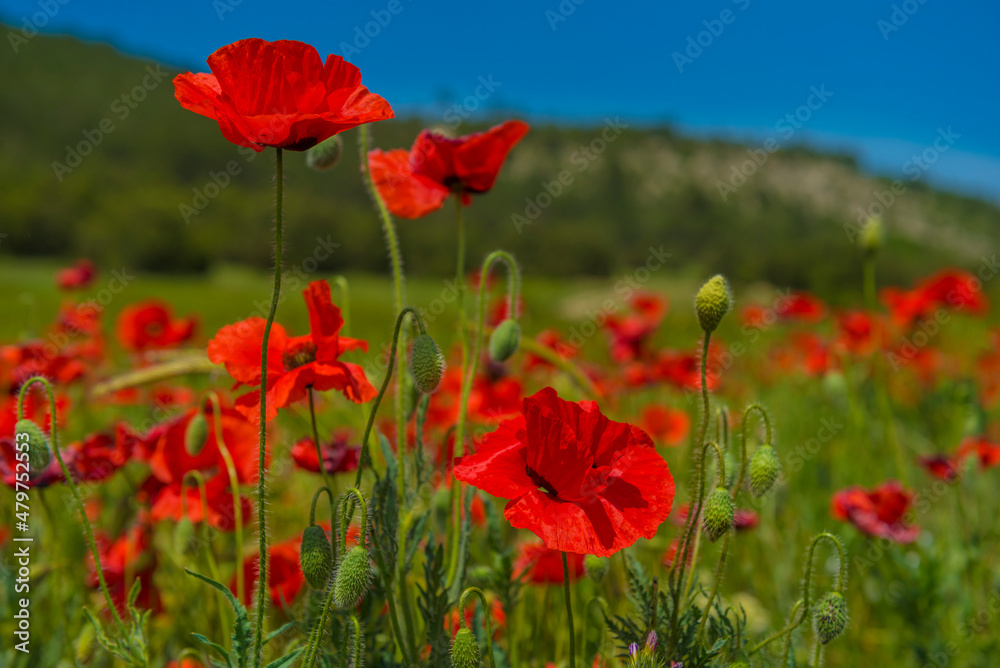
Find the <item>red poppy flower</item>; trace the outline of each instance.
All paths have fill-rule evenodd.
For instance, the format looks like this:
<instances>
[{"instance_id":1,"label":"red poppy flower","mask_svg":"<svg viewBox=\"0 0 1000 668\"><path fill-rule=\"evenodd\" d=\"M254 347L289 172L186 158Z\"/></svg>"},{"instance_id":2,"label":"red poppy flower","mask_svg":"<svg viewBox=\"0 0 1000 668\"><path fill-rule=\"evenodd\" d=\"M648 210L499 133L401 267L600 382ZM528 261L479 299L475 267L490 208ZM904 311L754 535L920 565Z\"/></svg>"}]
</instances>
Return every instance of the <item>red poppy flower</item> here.
<instances>
[{"instance_id":1,"label":"red poppy flower","mask_svg":"<svg viewBox=\"0 0 1000 668\"><path fill-rule=\"evenodd\" d=\"M125 307L119 315L117 323L117 335L120 342L125 348L132 351L171 348L191 339L195 332L196 322L195 318L173 319L170 306L158 300L148 300Z\"/></svg>"},{"instance_id":2,"label":"red poppy flower","mask_svg":"<svg viewBox=\"0 0 1000 668\"><path fill-rule=\"evenodd\" d=\"M965 439L959 447L956 453L956 457L960 460L972 455L977 456L982 470L989 469L1000 465L1000 445L993 443L984 437L970 437Z\"/></svg>"},{"instance_id":3,"label":"red poppy flower","mask_svg":"<svg viewBox=\"0 0 1000 668\"><path fill-rule=\"evenodd\" d=\"M272 42L254 38L241 40L216 50L207 60L212 73L183 73L174 78L175 97L184 108L217 121L222 134L231 142L261 152L266 146L302 152L343 131L365 123L393 118L393 112L385 100L362 86L360 70L339 56L330 55L324 64L315 48L302 42L283 40Z\"/></svg>"},{"instance_id":4,"label":"red poppy flower","mask_svg":"<svg viewBox=\"0 0 1000 668\"><path fill-rule=\"evenodd\" d=\"M644 429L656 440L670 446L675 446L681 444L687 436L690 426L690 417L686 412L668 407L657 405L650 405L643 410L641 423Z\"/></svg>"},{"instance_id":5,"label":"red poppy flower","mask_svg":"<svg viewBox=\"0 0 1000 668\"><path fill-rule=\"evenodd\" d=\"M952 458L942 454L937 454L928 456L919 456L917 460L920 466L924 468L928 473L937 478L949 482L954 481L959 477L958 462Z\"/></svg>"},{"instance_id":6,"label":"red poppy flower","mask_svg":"<svg viewBox=\"0 0 1000 668\"><path fill-rule=\"evenodd\" d=\"M521 544L513 569L514 577L519 578L524 575L524 582L537 585L552 584L563 584L565 580L562 562L562 551L546 547L544 542ZM567 561L569 576L571 582L579 579L585 575L585 554L569 552L567 556Z\"/></svg>"},{"instance_id":7,"label":"red poppy flower","mask_svg":"<svg viewBox=\"0 0 1000 668\"><path fill-rule=\"evenodd\" d=\"M485 193L492 188L509 151L528 132L529 126L520 120L508 121L485 132L472 134L453 139L427 130L421 131L410 150L397 149L386 152L376 149L370 152L368 158L370 172L380 195L391 212L399 217L412 219L421 217L441 207L449 194L454 193L461 195L463 205L471 204L471 194Z\"/></svg>"},{"instance_id":8,"label":"red poppy flower","mask_svg":"<svg viewBox=\"0 0 1000 668\"><path fill-rule=\"evenodd\" d=\"M71 462L66 462L76 480L95 482L108 479L131 459L136 448L139 444L140 438L126 423L122 422L115 425L113 433L101 432L89 435L79 442L72 443L65 448L71 453Z\"/></svg>"},{"instance_id":9,"label":"red poppy flower","mask_svg":"<svg viewBox=\"0 0 1000 668\"><path fill-rule=\"evenodd\" d=\"M335 431L330 442L321 444L324 471L328 474L333 474L357 470L360 454L360 446L351 445L349 441L349 431L342 429ZM299 440L291 449L291 454L296 467L315 473L319 472L319 460L313 438L307 437Z\"/></svg>"},{"instance_id":10,"label":"red poppy flower","mask_svg":"<svg viewBox=\"0 0 1000 668\"><path fill-rule=\"evenodd\" d=\"M822 301L809 293L801 292L794 292L779 300L775 310L778 316L785 320L794 320L809 323L816 323L824 317L826 309Z\"/></svg>"},{"instance_id":11,"label":"red poppy flower","mask_svg":"<svg viewBox=\"0 0 1000 668\"><path fill-rule=\"evenodd\" d=\"M520 409L523 393L523 386L518 379L510 377L493 377L481 373L474 378L467 408L467 417L471 421L483 424L495 424L517 413ZM447 368L439 388L431 397L427 418L428 425L446 429L457 423L461 393L462 373L459 365L452 365Z\"/></svg>"},{"instance_id":12,"label":"red poppy flower","mask_svg":"<svg viewBox=\"0 0 1000 668\"><path fill-rule=\"evenodd\" d=\"M96 269L93 263L88 259L81 259L76 264L59 270L56 275L56 282L59 288L65 290L82 289L90 286L96 276Z\"/></svg>"},{"instance_id":13,"label":"red poppy flower","mask_svg":"<svg viewBox=\"0 0 1000 668\"><path fill-rule=\"evenodd\" d=\"M674 494L674 484L668 466L656 450L649 436L636 427L607 419L593 402L568 402L560 399L553 388L546 388L523 401L523 414L502 423L497 430L485 436L478 452L455 461L454 476L498 497L508 499L504 514L514 527L531 529L552 549L606 557L634 543L639 537L652 538L670 510Z\"/></svg>"},{"instance_id":14,"label":"red poppy flower","mask_svg":"<svg viewBox=\"0 0 1000 668\"><path fill-rule=\"evenodd\" d=\"M667 302L662 298L652 293L636 293L629 302L633 312L620 316L612 314L607 317L604 325L610 340L612 358L618 362L626 362L643 357L646 343L659 326L667 310Z\"/></svg>"},{"instance_id":15,"label":"red poppy flower","mask_svg":"<svg viewBox=\"0 0 1000 668\"><path fill-rule=\"evenodd\" d=\"M894 541L898 543L912 543L918 536L921 529L917 526L904 524L904 518L913 501L913 493L904 489L898 481L889 481L869 491L855 486L835 493L831 501L831 516L841 521L849 521L866 534Z\"/></svg>"},{"instance_id":16,"label":"red poppy flower","mask_svg":"<svg viewBox=\"0 0 1000 668\"><path fill-rule=\"evenodd\" d=\"M552 350L558 355L564 359L570 359L575 358L579 350L578 347L564 341L561 334L556 329L547 329L540 332L535 338L536 342L541 345ZM525 357L525 369L529 371L539 368L551 368L552 364L548 361L531 352L526 352Z\"/></svg>"},{"instance_id":17,"label":"red poppy flower","mask_svg":"<svg viewBox=\"0 0 1000 668\"><path fill-rule=\"evenodd\" d=\"M648 381L669 383L681 389L701 390L700 358L698 353L667 350L662 350L654 361L646 367L646 376ZM722 349L712 343L709 352L708 366L706 375L708 388L712 390L718 389L720 382L720 376L717 370L717 365L721 359Z\"/></svg>"},{"instance_id":18,"label":"red poppy flower","mask_svg":"<svg viewBox=\"0 0 1000 668\"><path fill-rule=\"evenodd\" d=\"M190 454L186 446L187 428L199 409L192 408L172 419L153 428L143 439L144 458L151 468L151 476L144 486L152 501L152 519L157 520L166 519L179 520L185 507L189 519L195 523L203 521L207 515L209 524L217 529L232 530L235 526L235 512L226 460L216 441L216 419L213 406L209 405L202 410L207 423L206 440L201 450L195 455ZM221 407L221 426L223 441L233 460L237 481L241 483L251 483L256 480L258 461L258 430L233 408ZM186 472L198 470L205 477L208 508L204 508L197 485L190 483L182 485ZM252 514L249 499L240 496L243 522L248 522Z\"/></svg>"},{"instance_id":19,"label":"red poppy flower","mask_svg":"<svg viewBox=\"0 0 1000 668\"><path fill-rule=\"evenodd\" d=\"M120 615L127 616L126 601L135 579L139 579L141 588L136 604L140 610L152 610L157 611L161 608L158 593L154 587L152 577L157 562L151 544L151 528L145 517L141 517L139 522L113 541L103 534L96 536L103 575L114 604ZM95 565L88 552L88 581L90 586L96 589L99 585Z\"/></svg>"},{"instance_id":20,"label":"red poppy flower","mask_svg":"<svg viewBox=\"0 0 1000 668\"><path fill-rule=\"evenodd\" d=\"M339 336L343 321L340 309L332 303L329 283L315 280L303 291L309 314L311 333L305 336L289 337L280 323L273 324L268 343L267 420L274 419L278 409L305 398L310 387L318 391L337 390L356 403L365 403L378 394L359 365L339 361L339 355L354 349L368 350L366 341ZM208 357L214 363L224 363L229 374L241 385L255 386L260 384L260 362L265 320L258 316L223 327L208 344ZM259 392L253 391L237 399L236 408L250 419L256 419L259 412Z\"/></svg>"},{"instance_id":21,"label":"red poppy flower","mask_svg":"<svg viewBox=\"0 0 1000 668\"><path fill-rule=\"evenodd\" d=\"M285 609L289 607L304 585L305 579L301 572L299 553L301 537L294 537L284 542L272 544L269 549L268 568L268 583L273 605L278 608ZM259 553L245 559L243 565L245 587L243 603L249 605L254 592L259 572ZM238 590L235 574L229 586L234 593Z\"/></svg>"},{"instance_id":22,"label":"red poppy flower","mask_svg":"<svg viewBox=\"0 0 1000 668\"><path fill-rule=\"evenodd\" d=\"M734 527L736 531L743 531L755 528L759 523L760 519L758 514L754 511L750 509L737 508L734 514Z\"/></svg>"},{"instance_id":23,"label":"red poppy flower","mask_svg":"<svg viewBox=\"0 0 1000 668\"><path fill-rule=\"evenodd\" d=\"M11 388L19 386L30 377L40 375L57 384L67 384L82 378L86 372L87 366L73 356L66 354L52 342L30 341L23 343L0 346L0 387Z\"/></svg>"},{"instance_id":24,"label":"red poppy flower","mask_svg":"<svg viewBox=\"0 0 1000 668\"><path fill-rule=\"evenodd\" d=\"M853 355L870 355L875 349L878 337L878 331L882 323L878 323L875 316L865 311L856 310L837 314L837 321L838 333L836 339L836 347Z\"/></svg>"},{"instance_id":25,"label":"red poppy flower","mask_svg":"<svg viewBox=\"0 0 1000 668\"><path fill-rule=\"evenodd\" d=\"M928 318L936 308L949 308L957 310L964 310L977 315L985 313L989 303L982 289L982 284L974 275L960 270L948 269L937 273L921 282L913 290L906 291L892 287L882 290L880 295L883 302L889 309L895 322L899 325L908 326L919 320Z\"/></svg>"}]
</instances>

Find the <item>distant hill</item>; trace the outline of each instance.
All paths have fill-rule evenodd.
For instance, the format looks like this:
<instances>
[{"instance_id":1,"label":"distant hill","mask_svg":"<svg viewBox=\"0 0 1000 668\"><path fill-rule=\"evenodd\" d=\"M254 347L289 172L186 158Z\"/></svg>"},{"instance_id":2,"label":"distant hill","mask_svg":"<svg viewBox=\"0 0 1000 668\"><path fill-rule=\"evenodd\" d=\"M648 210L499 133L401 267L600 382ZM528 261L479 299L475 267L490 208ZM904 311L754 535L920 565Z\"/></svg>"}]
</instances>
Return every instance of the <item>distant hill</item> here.
<instances>
[{"instance_id":1,"label":"distant hill","mask_svg":"<svg viewBox=\"0 0 1000 668\"><path fill-rule=\"evenodd\" d=\"M477 199L468 212L472 258L498 246L515 252L528 272L551 275L625 275L644 263L651 247L671 253L668 271L723 271L736 280L763 280L835 293L843 286L856 289L861 264L848 234L863 209L879 208L877 192L891 193L891 182L862 175L852 158L792 147L769 153L764 148L686 138L667 128L625 128L604 133L604 128L535 127L513 152L493 192ZM0 233L0 253L93 258L101 264L169 272L201 271L218 259L267 267L270 261L271 152L250 156L222 138L215 123L182 109L173 98L172 71L120 54L110 47L40 34L0 61ZM386 260L380 227L358 175L356 132L346 133L343 163L327 174L308 171L300 154L287 156L288 261L295 264L313 253L319 236L340 245L322 267L385 271ZM904 282L944 264L974 265L996 237L1000 208L990 203L929 188L910 180L884 211L892 245L882 264L883 280ZM454 264L454 225L450 206L425 219L398 222L407 266L419 272L448 275ZM432 119L399 119L372 125L375 146L408 147L421 127L447 124L454 116ZM459 134L481 129L498 118L458 127ZM554 184L564 169L573 180L557 193ZM180 206L202 207L187 223Z\"/></svg>"}]
</instances>

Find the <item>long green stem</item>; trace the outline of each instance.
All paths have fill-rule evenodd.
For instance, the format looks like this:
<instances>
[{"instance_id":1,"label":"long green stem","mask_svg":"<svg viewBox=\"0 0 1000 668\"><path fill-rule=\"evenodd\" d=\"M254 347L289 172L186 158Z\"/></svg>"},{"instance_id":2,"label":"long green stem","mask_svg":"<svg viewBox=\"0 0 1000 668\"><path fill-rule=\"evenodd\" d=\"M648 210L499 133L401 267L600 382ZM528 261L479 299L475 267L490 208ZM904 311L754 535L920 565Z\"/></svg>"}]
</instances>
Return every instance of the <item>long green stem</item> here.
<instances>
[{"instance_id":1,"label":"long green stem","mask_svg":"<svg viewBox=\"0 0 1000 668\"><path fill-rule=\"evenodd\" d=\"M219 451L224 460L230 484L230 491L233 502L236 563L241 566L243 562L243 514L241 494L234 460L224 441L223 433L221 405L217 393L213 392L208 395L213 406L216 443ZM239 565L236 570L238 600L244 601L245 587L244 569Z\"/></svg>"},{"instance_id":2,"label":"long green stem","mask_svg":"<svg viewBox=\"0 0 1000 668\"><path fill-rule=\"evenodd\" d=\"M493 263L500 261L507 265L509 282L508 287L508 316L516 319L516 310L520 292L521 279L518 265L513 256L505 251L498 250L490 253L484 260L480 273L480 278L477 325L473 340L473 349L470 362L463 365L463 377L459 405L459 415L456 427L455 445L456 449L455 456L462 456L464 452L465 431L468 404L476 373L482 343L486 309L486 286L488 274ZM462 526L462 503L461 482L453 481L451 493L453 527L448 579L449 587L459 577L458 566ZM465 329L463 316L463 344L465 340L464 333Z\"/></svg>"},{"instance_id":3,"label":"long green stem","mask_svg":"<svg viewBox=\"0 0 1000 668\"><path fill-rule=\"evenodd\" d=\"M493 634L492 630L489 607L482 591L476 587L469 587L463 593L460 599L459 608L459 618L462 624L467 628L464 612L467 601L469 596L475 595L480 599L486 628L486 632L487 652L491 668L496 668L492 638Z\"/></svg>"},{"instance_id":4,"label":"long green stem","mask_svg":"<svg viewBox=\"0 0 1000 668\"><path fill-rule=\"evenodd\" d=\"M569 635L570 651L569 668L576 668L575 653L575 637L573 615L571 600L571 589L567 555L566 552L561 552L562 559L564 582L565 602L567 614L567 623Z\"/></svg>"},{"instance_id":5,"label":"long green stem","mask_svg":"<svg viewBox=\"0 0 1000 668\"><path fill-rule=\"evenodd\" d=\"M275 220L275 259L274 282L271 302L262 340L260 394L258 472L258 495L257 504L259 543L259 562L254 645L254 667L260 668L262 660L264 626L268 602L267 590L268 568L268 543L266 517L266 477L267 469L266 446L267 412L267 380L269 339L280 295L283 251L283 222L282 218L283 194L283 151L279 147L276 151L275 187L276 197Z\"/></svg>"},{"instance_id":6,"label":"long green stem","mask_svg":"<svg viewBox=\"0 0 1000 668\"><path fill-rule=\"evenodd\" d=\"M208 503L206 483L201 471L194 469L186 472L181 482L181 521L187 520L187 497L184 488L189 479L193 479L199 491L199 495L202 506L202 517L205 528L202 539L205 543L209 570L213 579L222 581L207 530L209 504ZM228 619L225 608L221 605L217 605L222 629L226 629L228 625ZM128 590L128 578L126 578L126 590ZM185 546L178 546L182 551ZM243 570L238 565L237 570Z\"/></svg>"},{"instance_id":7,"label":"long green stem","mask_svg":"<svg viewBox=\"0 0 1000 668\"><path fill-rule=\"evenodd\" d=\"M43 385L48 395L50 410L50 426L51 445L55 454L66 482L70 487L91 551L98 580L107 605L113 617L122 636L127 636L127 630L114 603L104 577L98 549L88 517L77 485L72 473L64 462L58 441L57 411L54 391L46 378L38 376L28 379L22 386L18 397L17 410L18 420L24 419L24 402L27 391L32 384L39 383Z\"/></svg>"},{"instance_id":8,"label":"long green stem","mask_svg":"<svg viewBox=\"0 0 1000 668\"><path fill-rule=\"evenodd\" d=\"M789 616L789 622L787 626L768 637L750 649L747 656L751 656L762 649L767 645L791 632L794 628L792 620L795 619L797 612L804 602L800 599L795 603Z\"/></svg>"},{"instance_id":9,"label":"long green stem","mask_svg":"<svg viewBox=\"0 0 1000 668\"><path fill-rule=\"evenodd\" d=\"M715 597L724 572L727 557L730 543L731 532L727 532L723 542L722 550L716 571L712 589L706 603L696 634L696 642L700 642L703 636L708 617Z\"/></svg>"},{"instance_id":10,"label":"long green stem","mask_svg":"<svg viewBox=\"0 0 1000 668\"><path fill-rule=\"evenodd\" d=\"M332 490L332 484L326 471L318 431L314 401L314 391L311 385L308 390L309 409L315 449L318 463L318 467L323 479L324 486Z\"/></svg>"}]
</instances>

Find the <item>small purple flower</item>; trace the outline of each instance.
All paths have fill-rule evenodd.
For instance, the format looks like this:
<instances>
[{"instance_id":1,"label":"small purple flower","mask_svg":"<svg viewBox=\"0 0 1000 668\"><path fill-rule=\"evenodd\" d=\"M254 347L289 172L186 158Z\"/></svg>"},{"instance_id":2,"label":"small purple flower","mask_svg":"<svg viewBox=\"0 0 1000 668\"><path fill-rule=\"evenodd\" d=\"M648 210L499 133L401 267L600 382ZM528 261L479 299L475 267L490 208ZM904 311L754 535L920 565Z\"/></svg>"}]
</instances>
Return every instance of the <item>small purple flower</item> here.
<instances>
[{"instance_id":1,"label":"small purple flower","mask_svg":"<svg viewBox=\"0 0 1000 668\"><path fill-rule=\"evenodd\" d=\"M658 638L655 630L651 630L648 635L646 639L646 646L651 652L655 652L657 645Z\"/></svg>"},{"instance_id":2,"label":"small purple flower","mask_svg":"<svg viewBox=\"0 0 1000 668\"><path fill-rule=\"evenodd\" d=\"M630 658L635 658L639 652L637 643L634 642L629 645L628 650Z\"/></svg>"}]
</instances>

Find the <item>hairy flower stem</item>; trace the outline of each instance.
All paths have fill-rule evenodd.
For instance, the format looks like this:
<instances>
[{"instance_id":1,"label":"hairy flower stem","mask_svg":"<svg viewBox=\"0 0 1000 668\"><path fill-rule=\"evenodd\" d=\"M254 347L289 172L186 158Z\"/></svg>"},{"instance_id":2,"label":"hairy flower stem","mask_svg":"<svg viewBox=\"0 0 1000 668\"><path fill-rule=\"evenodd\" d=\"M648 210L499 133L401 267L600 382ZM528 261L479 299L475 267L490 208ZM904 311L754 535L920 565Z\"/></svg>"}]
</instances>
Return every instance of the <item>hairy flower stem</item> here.
<instances>
[{"instance_id":1,"label":"hairy flower stem","mask_svg":"<svg viewBox=\"0 0 1000 668\"><path fill-rule=\"evenodd\" d=\"M89 520L77 485L72 473L64 462L58 442L57 412L54 392L48 380L40 375L28 379L22 386L18 395L17 408L17 414L18 420L24 419L24 403L29 387L37 382L43 385L48 396L50 411L50 428L51 444L66 482L70 487L91 551L98 580L107 605L114 619L122 637L126 637L128 632L116 608L105 580L97 546Z\"/></svg>"},{"instance_id":2,"label":"hairy flower stem","mask_svg":"<svg viewBox=\"0 0 1000 668\"><path fill-rule=\"evenodd\" d=\"M258 583L256 601L256 614L253 664L255 668L260 668L262 661L264 627L269 598L267 594L268 566L268 555L266 513L266 476L267 470L266 447L267 412L267 382L269 338L275 316L280 294L282 270L283 244L283 221L282 217L283 193L283 151L279 147L276 151L275 186L276 197L275 220L275 255L274 284L270 306L262 339L260 393L257 509L258 513L259 555Z\"/></svg>"},{"instance_id":3,"label":"hairy flower stem","mask_svg":"<svg viewBox=\"0 0 1000 668\"><path fill-rule=\"evenodd\" d=\"M471 595L475 595L480 599L486 628L486 634L487 652L489 660L489 664L491 668L496 668L492 638L493 634L491 624L489 607L482 591L476 587L469 587L463 593L460 599L459 608L459 618L462 624L468 629L464 612L467 601Z\"/></svg>"},{"instance_id":4,"label":"hairy flower stem","mask_svg":"<svg viewBox=\"0 0 1000 668\"><path fill-rule=\"evenodd\" d=\"M731 532L727 532L723 545L716 571L712 589L706 602L704 610L697 629L696 638L696 642L701 642L714 599L717 593L724 571L730 543Z\"/></svg>"},{"instance_id":5,"label":"hairy flower stem","mask_svg":"<svg viewBox=\"0 0 1000 668\"><path fill-rule=\"evenodd\" d=\"M569 668L576 668L575 653L575 640L573 614L571 600L571 589L567 555L566 552L561 552L564 578L565 602L566 606L570 648Z\"/></svg>"},{"instance_id":6,"label":"hairy flower stem","mask_svg":"<svg viewBox=\"0 0 1000 668\"><path fill-rule=\"evenodd\" d=\"M369 130L367 124L362 124L359 129L360 164L364 182L369 194L376 206L382 225L390 258L394 289L395 309L397 313L402 312L406 302L405 279L403 272L401 254L397 232L392 218L373 181L368 164L368 152ZM404 460L405 447L399 447L399 443L405 443L405 417L403 413L403 378L401 372L397 377L397 384L394 404L397 429L398 450L400 461L400 476L405 475ZM404 332L400 345L405 349L406 341Z\"/></svg>"},{"instance_id":7,"label":"hairy flower stem","mask_svg":"<svg viewBox=\"0 0 1000 668\"><path fill-rule=\"evenodd\" d=\"M702 396L702 421L699 438L692 444L693 468L691 483L691 502L682 534L682 538L669 574L669 583L672 597L671 626L671 635L668 653L672 653L676 647L679 629L679 611L686 573L686 565L693 533L696 526L696 519L701 511L701 496L698 492L702 488L704 459L704 450L703 445L710 417L710 408L707 381L707 361L711 332L705 332L700 363L700 372Z\"/></svg>"},{"instance_id":8,"label":"hairy flower stem","mask_svg":"<svg viewBox=\"0 0 1000 668\"><path fill-rule=\"evenodd\" d=\"M457 237L456 284L459 315L459 325L458 332L461 354L461 373L464 378L469 366L469 355L466 328L465 242L465 229L460 192L455 192ZM449 535L450 543L448 554L448 569L447 584L450 589L459 575L459 554L463 529L462 516L463 486L460 481L453 479L450 492L452 513L452 530ZM465 425L467 414L466 400L461 400L459 406L459 414L456 426L454 456L463 456L465 452Z\"/></svg>"},{"instance_id":9,"label":"hairy flower stem","mask_svg":"<svg viewBox=\"0 0 1000 668\"><path fill-rule=\"evenodd\" d=\"M755 411L759 413L765 425L765 444L772 445L772 431L769 417L766 411L760 404L752 403L746 407L743 414L741 426L741 462L740 469L736 483L731 492L731 498L735 501L740 490L745 477L747 457L747 433L749 422L749 417L751 412Z\"/></svg>"},{"instance_id":10,"label":"hairy flower stem","mask_svg":"<svg viewBox=\"0 0 1000 668\"><path fill-rule=\"evenodd\" d=\"M316 450L318 465L323 481L324 487L332 488L332 484L325 468L318 430L315 411L314 392L313 387L310 385L308 389L309 409L315 450Z\"/></svg>"},{"instance_id":11,"label":"hairy flower stem","mask_svg":"<svg viewBox=\"0 0 1000 668\"><path fill-rule=\"evenodd\" d=\"M181 515L182 521L188 517L187 510L187 496L184 489L189 480L193 480L199 491L199 496L202 506L203 527L202 539L205 543L209 571L213 579L220 582L222 581L212 547L207 525L208 509L209 508L206 485L204 477L200 471L195 468L184 473L181 483ZM228 616L226 610L221 604L217 605L222 631L229 626ZM178 545L177 548L183 552L187 545ZM125 587L127 592L129 578L126 578Z\"/></svg>"},{"instance_id":12,"label":"hairy flower stem","mask_svg":"<svg viewBox=\"0 0 1000 668\"><path fill-rule=\"evenodd\" d=\"M476 372L484 333L486 306L486 288L487 278L493 262L501 261L507 265L508 275L508 317L516 318L516 310L520 292L521 278L519 269L514 257L505 251L497 250L489 254L484 260L480 273L480 279L477 324L473 340L473 349L470 362L463 370L463 379L459 407L459 418L456 427L455 447L460 449L455 453L457 457L464 454L464 438L467 409ZM461 490L459 481L454 481L451 489L452 514L454 525L457 529L453 533L448 583L449 587L461 576L458 572L458 552L460 548L462 523L461 519Z\"/></svg>"},{"instance_id":13,"label":"hairy flower stem","mask_svg":"<svg viewBox=\"0 0 1000 668\"><path fill-rule=\"evenodd\" d=\"M221 405L217 393L211 392L209 396L216 418L214 423L217 446L226 466L234 508L234 526L236 564L243 564L243 513L239 483L234 461L228 448L225 444L223 434ZM236 572L238 600L243 601L245 592L245 580L243 568L239 567Z\"/></svg>"},{"instance_id":14,"label":"hairy flower stem","mask_svg":"<svg viewBox=\"0 0 1000 668\"><path fill-rule=\"evenodd\" d=\"M896 432L894 419L887 389L888 381L888 370L881 355L876 355L873 361L874 369L876 399L884 431L886 443L893 450L898 479L905 484L906 480L906 471L904 455ZM866 306L873 314L877 311L876 289L875 254L870 253L865 257L864 268L864 291ZM877 348L883 337L882 324L877 323Z\"/></svg>"}]
</instances>

